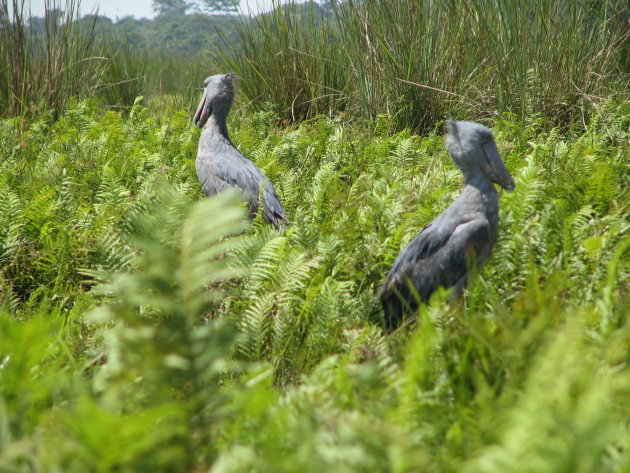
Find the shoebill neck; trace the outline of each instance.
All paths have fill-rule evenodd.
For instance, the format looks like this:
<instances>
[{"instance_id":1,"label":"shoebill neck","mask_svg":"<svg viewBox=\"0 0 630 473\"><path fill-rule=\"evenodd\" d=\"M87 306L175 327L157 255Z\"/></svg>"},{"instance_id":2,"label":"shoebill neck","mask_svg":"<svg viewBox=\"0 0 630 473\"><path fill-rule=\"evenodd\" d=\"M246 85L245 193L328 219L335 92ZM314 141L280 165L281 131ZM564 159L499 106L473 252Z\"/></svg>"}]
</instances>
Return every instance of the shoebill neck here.
<instances>
[{"instance_id":1,"label":"shoebill neck","mask_svg":"<svg viewBox=\"0 0 630 473\"><path fill-rule=\"evenodd\" d=\"M493 184L477 166L468 168L461 168L464 175L464 185L462 190L456 201L455 207L467 215L475 215L480 213L484 214L491 224L492 228L496 227L498 222L499 196Z\"/></svg>"},{"instance_id":2,"label":"shoebill neck","mask_svg":"<svg viewBox=\"0 0 630 473\"><path fill-rule=\"evenodd\" d=\"M215 136L220 136L228 140L230 140L226 124L226 118L217 117L214 112L208 119L201 134L209 134Z\"/></svg>"},{"instance_id":3,"label":"shoebill neck","mask_svg":"<svg viewBox=\"0 0 630 473\"><path fill-rule=\"evenodd\" d=\"M497 192L493 184L478 166L459 166L464 176L464 188L475 188L482 194L491 194L497 195Z\"/></svg>"},{"instance_id":4,"label":"shoebill neck","mask_svg":"<svg viewBox=\"0 0 630 473\"><path fill-rule=\"evenodd\" d=\"M226 123L227 121L227 117L231 107L231 101L228 102L230 103L220 102L213 104L212 112L203 130L207 131L213 135L221 136L230 141Z\"/></svg>"}]
</instances>

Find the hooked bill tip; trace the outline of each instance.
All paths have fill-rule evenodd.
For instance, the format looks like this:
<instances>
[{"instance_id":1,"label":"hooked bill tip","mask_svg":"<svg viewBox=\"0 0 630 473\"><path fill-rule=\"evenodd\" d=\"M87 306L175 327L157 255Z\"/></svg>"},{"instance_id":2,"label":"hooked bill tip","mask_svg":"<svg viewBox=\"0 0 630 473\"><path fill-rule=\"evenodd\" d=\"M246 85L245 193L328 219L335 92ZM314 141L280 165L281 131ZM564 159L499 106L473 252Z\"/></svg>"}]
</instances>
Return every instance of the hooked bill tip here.
<instances>
[{"instance_id":1,"label":"hooked bill tip","mask_svg":"<svg viewBox=\"0 0 630 473\"><path fill-rule=\"evenodd\" d=\"M499 179L496 179L496 183L500 185L501 187L507 191L513 191L515 188L515 183L512 177L506 169L502 174Z\"/></svg>"}]
</instances>

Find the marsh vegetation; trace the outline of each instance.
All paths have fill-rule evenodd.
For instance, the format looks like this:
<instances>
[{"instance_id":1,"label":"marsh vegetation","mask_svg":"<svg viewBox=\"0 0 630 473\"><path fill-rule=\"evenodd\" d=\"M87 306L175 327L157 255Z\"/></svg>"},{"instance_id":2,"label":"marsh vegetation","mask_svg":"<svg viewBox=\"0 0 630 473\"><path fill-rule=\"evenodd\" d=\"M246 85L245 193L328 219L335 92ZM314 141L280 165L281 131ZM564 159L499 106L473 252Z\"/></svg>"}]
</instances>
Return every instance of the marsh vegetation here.
<instances>
[{"instance_id":1,"label":"marsh vegetation","mask_svg":"<svg viewBox=\"0 0 630 473\"><path fill-rule=\"evenodd\" d=\"M630 468L630 371L629 237L630 120L627 12L621 2L506 1L500 8L483 10L487 2L373 2L344 2L333 8L292 5L251 20L242 19L231 41L235 53L174 57L160 65L157 53L94 40L67 15L50 24L51 36L31 41L27 22L15 23L2 0L0 120L0 472L64 471L361 472L463 471L468 472L621 472ZM463 300L449 306L441 292L402 328L388 334L370 319L374 294L401 248L454 200L462 178L445 151L442 123L449 115L477 120L491 126L504 162L517 183L514 193L500 193L500 235L491 260L471 282ZM231 69L241 77L230 125L232 141L273 181L291 222L279 233L259 217L249 223L234 196L205 199L193 168L200 133L190 122L204 76ZM163 72L161 87L151 85L158 69Z\"/></svg>"}]
</instances>

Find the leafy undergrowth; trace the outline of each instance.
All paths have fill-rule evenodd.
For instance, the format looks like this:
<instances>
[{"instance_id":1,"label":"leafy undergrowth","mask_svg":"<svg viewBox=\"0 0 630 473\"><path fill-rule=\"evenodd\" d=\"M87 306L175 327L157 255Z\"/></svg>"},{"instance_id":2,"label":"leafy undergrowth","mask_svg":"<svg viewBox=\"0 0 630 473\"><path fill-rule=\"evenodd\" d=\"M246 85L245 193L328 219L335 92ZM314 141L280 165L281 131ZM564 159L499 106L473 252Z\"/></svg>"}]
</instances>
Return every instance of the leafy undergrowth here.
<instances>
[{"instance_id":1,"label":"leafy undergrowth","mask_svg":"<svg viewBox=\"0 0 630 473\"><path fill-rule=\"evenodd\" d=\"M73 106L57 121L0 121L0 472L52 471L371 472L377 471L554 472L626 471L629 467L630 328L628 324L629 178L630 103L603 105L585 132L561 135L536 118L525 128L500 120L493 129L504 158L518 185L514 193L501 193L501 234L491 262L474 279L464 299L453 306L443 303L443 294L404 327L389 335L371 321L373 295L400 249L426 224L454 200L462 178L445 151L440 126L426 138L391 131L385 117L361 130L334 119L320 119L280 132L273 112L234 117L232 137L244 153L254 159L275 184L290 217L291 226L279 233L257 219L250 226L242 220L243 210L229 195L207 200L200 194L193 167L198 133L184 113L157 118L136 103L128 119L83 102Z\"/></svg>"}]
</instances>

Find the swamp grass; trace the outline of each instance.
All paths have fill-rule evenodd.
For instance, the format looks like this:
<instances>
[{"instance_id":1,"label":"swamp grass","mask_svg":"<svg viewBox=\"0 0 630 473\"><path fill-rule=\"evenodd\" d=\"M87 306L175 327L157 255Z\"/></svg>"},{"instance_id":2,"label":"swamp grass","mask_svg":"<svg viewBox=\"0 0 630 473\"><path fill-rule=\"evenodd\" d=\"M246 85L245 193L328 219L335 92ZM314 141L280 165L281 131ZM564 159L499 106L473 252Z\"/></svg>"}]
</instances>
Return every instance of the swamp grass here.
<instances>
[{"instance_id":1,"label":"swamp grass","mask_svg":"<svg viewBox=\"0 0 630 473\"><path fill-rule=\"evenodd\" d=\"M0 115L9 116L52 110L56 117L72 99L95 98L108 107L129 110L138 96L177 108L194 107L204 77L216 73L237 72L243 97L261 111L272 107L286 124L322 115L342 116L347 120L374 120L380 115L387 115L397 131L407 128L426 133L438 122L451 115L490 122L498 119L517 120L522 124L539 116L553 127L586 126L595 105L612 96L625 97L630 86L628 12L623 0L607 0L602 2L539 0L532 1L512 0L497 3L496 9L483 0L464 2L445 0L419 2L408 0L363 2L287 3L254 18L241 17L233 34L226 35L221 46L186 56L149 47L143 50L132 49L124 37L95 37L95 19L78 21L80 0L48 1L49 12L40 29L29 27L31 20L22 0L14 0L11 16L8 0L2 0L0 55Z\"/></svg>"},{"instance_id":2,"label":"swamp grass","mask_svg":"<svg viewBox=\"0 0 630 473\"><path fill-rule=\"evenodd\" d=\"M241 39L247 54L214 59L242 76L240 102L230 117L232 141L259 165L274 184L290 216L291 226L279 233L256 218L250 225L230 196L207 200L200 192L194 166L199 131L191 125L189 108L197 99L193 76L202 74L177 57L165 67L140 51L111 49L114 64L82 69L94 52L45 42L43 53L31 53L26 30L8 26L4 0L1 87L4 120L0 120L0 472L48 471L337 472L621 472L630 469L628 252L630 103L620 97L627 82L627 36L617 28L618 2L535 2L521 12L512 0L491 12L481 10L483 2L392 2L386 12L381 2L345 2L324 14L291 5L243 26ZM441 292L400 330L387 334L370 319L374 293L401 248L456 198L462 178L445 151L441 124L448 113L492 122L498 147L517 184L514 193L500 193L500 236L491 261L471 282L465 297L451 306ZM47 73L62 70L60 96L44 103ZM401 82L398 78L445 90L460 97ZM338 34L344 34L344 49L331 47ZM567 38L555 51L551 46L560 33ZM89 38L70 29L66 38ZM331 57L324 66L315 49ZM123 90L104 86L122 81ZM374 20L389 17L389 27Z\"/></svg>"},{"instance_id":3,"label":"swamp grass","mask_svg":"<svg viewBox=\"0 0 630 473\"><path fill-rule=\"evenodd\" d=\"M511 0L503 2L438 0L421 2L410 0L359 2L352 1L302 5L292 0L253 21L245 19L240 24L236 51L227 48L215 61L225 70L233 70L244 79L243 89L248 99L260 104L268 101L276 105L283 120L294 121L324 113L344 113L347 118L375 119L380 113L392 116L398 129L409 127L426 133L435 123L448 115L490 119L514 117L523 122L538 114L561 126L587 122L593 104L615 94L624 98L630 85L628 11L624 2L613 0L599 2L540 0L531 1Z\"/></svg>"},{"instance_id":4,"label":"swamp grass","mask_svg":"<svg viewBox=\"0 0 630 473\"><path fill-rule=\"evenodd\" d=\"M125 35L98 34L95 15L80 18L80 0L45 0L46 14L44 18L31 17L27 2L20 0L0 0L0 116L6 117L32 115L51 112L57 118L70 103L89 98L95 99L104 107L129 111L139 96L174 109L192 108L210 64L205 53L187 56L165 50L156 50L148 45L133 49Z\"/></svg>"}]
</instances>

